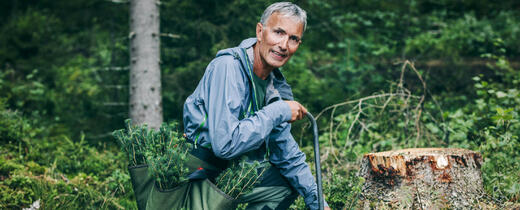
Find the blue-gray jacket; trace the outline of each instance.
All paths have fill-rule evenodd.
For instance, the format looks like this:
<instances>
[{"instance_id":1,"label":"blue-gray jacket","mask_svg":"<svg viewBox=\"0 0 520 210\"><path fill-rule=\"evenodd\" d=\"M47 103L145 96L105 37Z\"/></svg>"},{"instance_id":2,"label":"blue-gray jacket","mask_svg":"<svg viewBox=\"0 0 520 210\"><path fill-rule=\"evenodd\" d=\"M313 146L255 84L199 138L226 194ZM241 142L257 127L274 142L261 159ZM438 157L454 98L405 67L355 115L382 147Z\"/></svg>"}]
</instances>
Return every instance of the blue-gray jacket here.
<instances>
[{"instance_id":1,"label":"blue-gray jacket","mask_svg":"<svg viewBox=\"0 0 520 210\"><path fill-rule=\"evenodd\" d=\"M238 47L218 51L216 58L211 61L193 94L188 97L184 105L183 119L186 136L192 141L199 145L212 149L217 158L232 159L248 153L260 152L265 153L265 149L261 148L264 141L269 149L269 160L289 182L294 189L304 197L305 202L310 209L318 209L317 186L309 167L305 161L305 155L299 148L290 132L291 125L287 122L291 119L291 111L289 105L282 100L293 100L292 91L279 69L275 69L268 77L268 82L265 105L262 109L258 110L253 99L254 95L252 89L252 73L253 65L246 57L246 49L256 44L256 38L251 38L243 41Z\"/></svg>"}]
</instances>

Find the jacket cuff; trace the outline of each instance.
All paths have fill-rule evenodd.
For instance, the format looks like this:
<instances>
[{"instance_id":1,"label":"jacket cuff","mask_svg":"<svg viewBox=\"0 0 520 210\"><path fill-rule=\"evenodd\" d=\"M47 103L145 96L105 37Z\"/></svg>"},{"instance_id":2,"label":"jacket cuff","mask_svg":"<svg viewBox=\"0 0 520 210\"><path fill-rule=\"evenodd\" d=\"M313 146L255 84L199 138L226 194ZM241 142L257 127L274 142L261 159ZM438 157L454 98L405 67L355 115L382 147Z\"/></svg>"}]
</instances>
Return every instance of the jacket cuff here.
<instances>
[{"instance_id":1,"label":"jacket cuff","mask_svg":"<svg viewBox=\"0 0 520 210\"><path fill-rule=\"evenodd\" d=\"M313 193L309 196L306 196L304 199L304 201L309 209L314 210L319 209L319 205L317 197L317 195Z\"/></svg>"},{"instance_id":2,"label":"jacket cuff","mask_svg":"<svg viewBox=\"0 0 520 210\"><path fill-rule=\"evenodd\" d=\"M317 198L317 191L316 193L312 193L304 198L304 201L309 209L313 210L315 209L319 209L319 202ZM324 200L324 207L329 207L329 206L325 199Z\"/></svg>"}]
</instances>

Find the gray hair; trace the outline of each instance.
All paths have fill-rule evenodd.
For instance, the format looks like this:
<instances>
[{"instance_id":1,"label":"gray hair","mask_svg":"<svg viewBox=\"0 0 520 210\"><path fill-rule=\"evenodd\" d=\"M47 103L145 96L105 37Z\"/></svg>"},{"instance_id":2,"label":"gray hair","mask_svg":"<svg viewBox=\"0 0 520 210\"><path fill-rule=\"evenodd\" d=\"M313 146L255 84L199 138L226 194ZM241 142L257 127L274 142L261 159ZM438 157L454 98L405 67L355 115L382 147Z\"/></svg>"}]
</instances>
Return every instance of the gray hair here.
<instances>
[{"instance_id":1,"label":"gray hair","mask_svg":"<svg viewBox=\"0 0 520 210\"><path fill-rule=\"evenodd\" d=\"M307 22L306 20L307 18L306 12L298 6L297 5L290 2L277 2L279 3L274 3L272 4L268 7L266 9L263 13L261 17L260 23L263 25L266 25L268 19L272 14L277 12L284 16L294 17L295 18L304 25L303 31L305 31Z\"/></svg>"}]
</instances>

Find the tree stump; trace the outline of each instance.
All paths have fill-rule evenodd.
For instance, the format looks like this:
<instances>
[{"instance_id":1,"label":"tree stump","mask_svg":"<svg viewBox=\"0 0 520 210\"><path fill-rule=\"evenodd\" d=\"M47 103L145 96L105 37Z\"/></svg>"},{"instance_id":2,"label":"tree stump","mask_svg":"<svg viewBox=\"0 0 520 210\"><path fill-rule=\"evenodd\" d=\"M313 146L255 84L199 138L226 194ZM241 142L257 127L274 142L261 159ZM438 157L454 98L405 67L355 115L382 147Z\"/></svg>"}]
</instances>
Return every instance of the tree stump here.
<instances>
[{"instance_id":1,"label":"tree stump","mask_svg":"<svg viewBox=\"0 0 520 210\"><path fill-rule=\"evenodd\" d=\"M482 158L480 154L469 150L450 148L416 148L393 151L371 153L364 155L359 173L365 180L362 190L362 205L366 208L377 208L378 203L386 206L412 209L471 208L475 201L483 195L483 188L480 168L482 163Z\"/></svg>"}]
</instances>

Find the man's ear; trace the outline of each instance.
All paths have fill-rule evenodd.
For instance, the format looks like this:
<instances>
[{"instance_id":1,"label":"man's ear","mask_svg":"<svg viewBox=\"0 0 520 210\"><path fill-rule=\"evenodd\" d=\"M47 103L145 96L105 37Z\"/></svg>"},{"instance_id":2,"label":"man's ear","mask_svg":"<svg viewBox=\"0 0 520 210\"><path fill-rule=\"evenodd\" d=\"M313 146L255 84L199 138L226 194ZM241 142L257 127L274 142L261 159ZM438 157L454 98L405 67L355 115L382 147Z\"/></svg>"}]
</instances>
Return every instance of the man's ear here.
<instances>
[{"instance_id":1,"label":"man's ear","mask_svg":"<svg viewBox=\"0 0 520 210\"><path fill-rule=\"evenodd\" d=\"M263 37L262 38L263 26L260 22L258 24L257 22L256 29L256 34L257 42L261 42Z\"/></svg>"}]
</instances>

